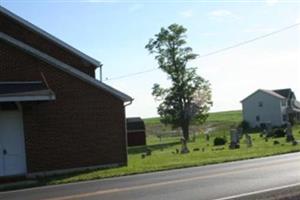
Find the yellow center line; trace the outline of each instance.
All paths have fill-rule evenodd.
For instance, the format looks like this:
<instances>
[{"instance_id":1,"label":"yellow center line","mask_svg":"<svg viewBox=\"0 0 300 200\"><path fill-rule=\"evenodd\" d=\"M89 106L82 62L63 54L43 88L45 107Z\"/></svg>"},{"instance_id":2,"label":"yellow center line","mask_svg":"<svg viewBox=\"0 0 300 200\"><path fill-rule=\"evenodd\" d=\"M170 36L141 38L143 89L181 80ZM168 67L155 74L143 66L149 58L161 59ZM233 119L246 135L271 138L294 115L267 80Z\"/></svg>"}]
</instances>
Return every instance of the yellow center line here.
<instances>
[{"instance_id":1,"label":"yellow center line","mask_svg":"<svg viewBox=\"0 0 300 200\"><path fill-rule=\"evenodd\" d=\"M108 194L118 192L123 192L141 189L156 187L168 185L173 184L183 183L193 181L221 176L235 174L253 170L267 168L271 166L274 166L274 164L291 164L285 160L284 161L269 163L271 164L267 164L250 168L248 167L243 169L239 169L226 172L222 172L208 175L205 175L188 178L173 180L156 183L152 183L148 184L134 186L121 188L114 188L105 190L101 190L93 192L84 193L66 196L62 197L58 197L45 199L43 200L64 200L77 199L94 196Z\"/></svg>"}]
</instances>

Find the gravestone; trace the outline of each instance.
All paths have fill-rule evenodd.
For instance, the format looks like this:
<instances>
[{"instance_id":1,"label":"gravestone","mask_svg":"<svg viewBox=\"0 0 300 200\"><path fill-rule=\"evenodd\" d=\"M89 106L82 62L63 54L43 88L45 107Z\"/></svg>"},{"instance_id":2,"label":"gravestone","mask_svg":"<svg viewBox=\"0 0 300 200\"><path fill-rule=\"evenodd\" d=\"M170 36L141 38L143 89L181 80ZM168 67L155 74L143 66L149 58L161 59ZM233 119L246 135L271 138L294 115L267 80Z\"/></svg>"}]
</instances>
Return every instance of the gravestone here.
<instances>
[{"instance_id":1,"label":"gravestone","mask_svg":"<svg viewBox=\"0 0 300 200\"><path fill-rule=\"evenodd\" d=\"M209 133L207 133L205 134L206 140L208 143L210 139Z\"/></svg>"},{"instance_id":2,"label":"gravestone","mask_svg":"<svg viewBox=\"0 0 300 200\"><path fill-rule=\"evenodd\" d=\"M232 149L240 148L239 147L239 134L237 129L233 129L233 127L230 131L231 141L229 148Z\"/></svg>"},{"instance_id":3,"label":"gravestone","mask_svg":"<svg viewBox=\"0 0 300 200\"><path fill-rule=\"evenodd\" d=\"M289 142L293 142L295 140L292 132L292 127L290 122L287 122L286 133L286 141Z\"/></svg>"},{"instance_id":4,"label":"gravestone","mask_svg":"<svg viewBox=\"0 0 300 200\"><path fill-rule=\"evenodd\" d=\"M183 138L181 138L181 154L184 154L189 153L189 149L187 147L187 143L185 139Z\"/></svg>"},{"instance_id":5,"label":"gravestone","mask_svg":"<svg viewBox=\"0 0 300 200\"><path fill-rule=\"evenodd\" d=\"M247 134L246 137L246 141L247 147L252 147L252 141L251 136Z\"/></svg>"},{"instance_id":6,"label":"gravestone","mask_svg":"<svg viewBox=\"0 0 300 200\"><path fill-rule=\"evenodd\" d=\"M267 122L266 125L266 135L264 136L268 137L271 137L272 135L272 126L270 122Z\"/></svg>"},{"instance_id":7,"label":"gravestone","mask_svg":"<svg viewBox=\"0 0 300 200\"><path fill-rule=\"evenodd\" d=\"M242 139L243 135L243 131L242 127L238 127L240 128L237 128L237 132L238 140Z\"/></svg>"},{"instance_id":8,"label":"gravestone","mask_svg":"<svg viewBox=\"0 0 300 200\"><path fill-rule=\"evenodd\" d=\"M266 137L268 133L267 134L267 129L265 127L260 134L260 137Z\"/></svg>"}]
</instances>

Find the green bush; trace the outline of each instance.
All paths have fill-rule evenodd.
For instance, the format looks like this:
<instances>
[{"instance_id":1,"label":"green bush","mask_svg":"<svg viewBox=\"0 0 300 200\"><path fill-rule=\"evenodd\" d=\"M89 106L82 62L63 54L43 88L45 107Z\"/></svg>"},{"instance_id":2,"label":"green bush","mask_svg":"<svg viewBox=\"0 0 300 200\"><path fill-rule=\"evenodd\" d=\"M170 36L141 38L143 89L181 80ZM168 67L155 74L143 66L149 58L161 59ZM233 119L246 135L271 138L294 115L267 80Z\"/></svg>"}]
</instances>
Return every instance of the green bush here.
<instances>
[{"instance_id":1,"label":"green bush","mask_svg":"<svg viewBox=\"0 0 300 200\"><path fill-rule=\"evenodd\" d=\"M218 137L217 136L214 140L214 146L218 146L225 145L227 141L226 138Z\"/></svg>"},{"instance_id":2,"label":"green bush","mask_svg":"<svg viewBox=\"0 0 300 200\"><path fill-rule=\"evenodd\" d=\"M274 139L275 138L285 137L285 133L286 134L284 130L279 128L274 130L272 136L273 134Z\"/></svg>"},{"instance_id":3,"label":"green bush","mask_svg":"<svg viewBox=\"0 0 300 200\"><path fill-rule=\"evenodd\" d=\"M250 127L249 122L248 122L244 120L240 122L238 126L242 128L244 130L248 130Z\"/></svg>"}]
</instances>

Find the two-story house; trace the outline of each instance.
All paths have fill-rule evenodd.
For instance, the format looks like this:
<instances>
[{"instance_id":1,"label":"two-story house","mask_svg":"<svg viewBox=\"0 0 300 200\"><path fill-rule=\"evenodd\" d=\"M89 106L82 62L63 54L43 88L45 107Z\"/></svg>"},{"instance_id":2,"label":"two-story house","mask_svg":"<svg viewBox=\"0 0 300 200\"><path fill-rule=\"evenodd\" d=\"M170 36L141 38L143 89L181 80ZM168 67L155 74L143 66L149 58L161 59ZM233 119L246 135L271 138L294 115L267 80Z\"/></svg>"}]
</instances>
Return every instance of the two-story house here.
<instances>
[{"instance_id":1,"label":"two-story house","mask_svg":"<svg viewBox=\"0 0 300 200\"><path fill-rule=\"evenodd\" d=\"M251 127L259 127L263 124L269 123L273 126L281 126L285 124L289 121L293 122L299 120L300 107L299 103L296 99L295 95L291 89L269 90L259 89L241 101L243 110L243 119L248 122Z\"/></svg>"}]
</instances>

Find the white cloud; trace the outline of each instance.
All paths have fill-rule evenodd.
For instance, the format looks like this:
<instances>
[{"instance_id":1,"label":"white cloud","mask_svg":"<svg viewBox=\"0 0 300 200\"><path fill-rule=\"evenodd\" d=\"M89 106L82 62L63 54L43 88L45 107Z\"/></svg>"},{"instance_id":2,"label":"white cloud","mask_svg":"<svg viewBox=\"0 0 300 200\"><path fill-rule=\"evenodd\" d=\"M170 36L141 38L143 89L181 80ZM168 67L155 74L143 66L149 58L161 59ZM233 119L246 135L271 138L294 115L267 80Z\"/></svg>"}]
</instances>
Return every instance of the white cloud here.
<instances>
[{"instance_id":1,"label":"white cloud","mask_svg":"<svg viewBox=\"0 0 300 200\"><path fill-rule=\"evenodd\" d=\"M280 2L278 1L280 0L265 0L265 1L268 6L272 6Z\"/></svg>"},{"instance_id":2,"label":"white cloud","mask_svg":"<svg viewBox=\"0 0 300 200\"><path fill-rule=\"evenodd\" d=\"M255 27L253 28L249 28L244 30L243 32L248 33L266 33L274 31L274 29L270 28Z\"/></svg>"},{"instance_id":3,"label":"white cloud","mask_svg":"<svg viewBox=\"0 0 300 200\"><path fill-rule=\"evenodd\" d=\"M189 18L193 17L194 13L193 10L187 10L180 12L179 15L185 18Z\"/></svg>"},{"instance_id":4,"label":"white cloud","mask_svg":"<svg viewBox=\"0 0 300 200\"><path fill-rule=\"evenodd\" d=\"M220 33L214 32L203 32L199 34L201 36L208 37L215 36L216 36Z\"/></svg>"},{"instance_id":5,"label":"white cloud","mask_svg":"<svg viewBox=\"0 0 300 200\"><path fill-rule=\"evenodd\" d=\"M225 17L234 15L231 13L233 12L226 10L222 9L220 10L215 10L210 12L209 14L210 16L219 17Z\"/></svg>"},{"instance_id":6,"label":"white cloud","mask_svg":"<svg viewBox=\"0 0 300 200\"><path fill-rule=\"evenodd\" d=\"M133 13L138 11L142 9L144 6L143 4L134 4L132 5L128 8L128 9L130 13Z\"/></svg>"},{"instance_id":7,"label":"white cloud","mask_svg":"<svg viewBox=\"0 0 300 200\"><path fill-rule=\"evenodd\" d=\"M217 9L219 10L214 10L208 13L208 15L212 18L217 20L221 20L221 21L225 19L240 19L240 17L228 10L222 9Z\"/></svg>"}]
</instances>

